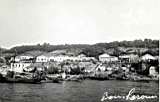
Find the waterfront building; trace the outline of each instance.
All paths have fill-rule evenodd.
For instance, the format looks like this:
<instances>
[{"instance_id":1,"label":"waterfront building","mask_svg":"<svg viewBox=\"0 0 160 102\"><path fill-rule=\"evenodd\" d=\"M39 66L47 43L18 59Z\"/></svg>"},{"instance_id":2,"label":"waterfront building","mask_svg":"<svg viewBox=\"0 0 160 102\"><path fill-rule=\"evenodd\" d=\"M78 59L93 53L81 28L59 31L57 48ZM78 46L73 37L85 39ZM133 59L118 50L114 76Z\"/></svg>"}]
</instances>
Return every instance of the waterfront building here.
<instances>
[{"instance_id":1,"label":"waterfront building","mask_svg":"<svg viewBox=\"0 0 160 102\"><path fill-rule=\"evenodd\" d=\"M26 53L22 54L21 54L15 57L14 61L17 62L28 61L34 58L34 56L30 54Z\"/></svg>"},{"instance_id":2,"label":"waterfront building","mask_svg":"<svg viewBox=\"0 0 160 102\"><path fill-rule=\"evenodd\" d=\"M141 59L141 60L145 61L156 60L156 58L150 54L146 54L142 56Z\"/></svg>"},{"instance_id":3,"label":"waterfront building","mask_svg":"<svg viewBox=\"0 0 160 102\"><path fill-rule=\"evenodd\" d=\"M159 56L155 56L153 57L157 60L159 60Z\"/></svg>"},{"instance_id":4,"label":"waterfront building","mask_svg":"<svg viewBox=\"0 0 160 102\"><path fill-rule=\"evenodd\" d=\"M13 71L21 73L23 72L23 69L31 65L32 63L21 62L17 62L15 63L11 63L11 71Z\"/></svg>"},{"instance_id":5,"label":"waterfront building","mask_svg":"<svg viewBox=\"0 0 160 102\"><path fill-rule=\"evenodd\" d=\"M55 55L57 56L53 56L49 58L50 61L54 61L59 62L68 61L66 60L71 61L77 61L79 59L77 57L65 55Z\"/></svg>"},{"instance_id":6,"label":"waterfront building","mask_svg":"<svg viewBox=\"0 0 160 102\"><path fill-rule=\"evenodd\" d=\"M23 69L26 71L31 71L35 69L39 71L44 71L48 69L50 64L48 63L33 63Z\"/></svg>"},{"instance_id":7,"label":"waterfront building","mask_svg":"<svg viewBox=\"0 0 160 102\"><path fill-rule=\"evenodd\" d=\"M55 54L57 53L49 52L51 53L46 53L39 56L37 56L36 61L37 62L56 62L71 61L86 61L95 60L95 58L93 57L87 57L84 55L80 55L76 56L64 54Z\"/></svg>"},{"instance_id":8,"label":"waterfront building","mask_svg":"<svg viewBox=\"0 0 160 102\"><path fill-rule=\"evenodd\" d=\"M44 54L37 56L36 61L37 62L48 62L49 61L49 57L45 54Z\"/></svg>"},{"instance_id":9,"label":"waterfront building","mask_svg":"<svg viewBox=\"0 0 160 102\"><path fill-rule=\"evenodd\" d=\"M76 57L83 58L87 56L84 54L80 54Z\"/></svg>"},{"instance_id":10,"label":"waterfront building","mask_svg":"<svg viewBox=\"0 0 160 102\"><path fill-rule=\"evenodd\" d=\"M99 61L102 62L114 62L118 61L118 57L113 56L109 56L111 55L105 53L105 54L100 55L99 57Z\"/></svg>"},{"instance_id":11,"label":"waterfront building","mask_svg":"<svg viewBox=\"0 0 160 102\"><path fill-rule=\"evenodd\" d=\"M149 69L149 75L155 77L158 75L158 71L157 73L156 70L154 66L151 66Z\"/></svg>"},{"instance_id":12,"label":"waterfront building","mask_svg":"<svg viewBox=\"0 0 160 102\"><path fill-rule=\"evenodd\" d=\"M39 56L38 57L37 55L36 62L62 62L68 60L74 60L72 61L76 60L76 58L72 56L62 55L64 54L58 54L51 52L49 53L45 53Z\"/></svg>"},{"instance_id":13,"label":"waterfront building","mask_svg":"<svg viewBox=\"0 0 160 102\"><path fill-rule=\"evenodd\" d=\"M127 54L119 56L119 60L123 63L132 63L140 61L139 60L139 56L135 54Z\"/></svg>"}]
</instances>

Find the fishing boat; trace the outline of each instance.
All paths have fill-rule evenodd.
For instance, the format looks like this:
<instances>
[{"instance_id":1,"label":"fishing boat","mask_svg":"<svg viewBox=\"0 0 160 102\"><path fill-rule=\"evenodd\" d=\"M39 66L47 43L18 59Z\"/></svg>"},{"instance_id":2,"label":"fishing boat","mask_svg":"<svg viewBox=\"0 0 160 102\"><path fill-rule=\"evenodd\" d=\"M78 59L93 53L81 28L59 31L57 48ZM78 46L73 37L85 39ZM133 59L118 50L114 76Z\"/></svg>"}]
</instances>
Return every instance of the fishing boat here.
<instances>
[{"instance_id":1,"label":"fishing boat","mask_svg":"<svg viewBox=\"0 0 160 102\"><path fill-rule=\"evenodd\" d=\"M3 82L10 83L35 83L33 84L37 83L40 83L40 80L35 79L21 78L5 78L5 81Z\"/></svg>"},{"instance_id":2,"label":"fishing boat","mask_svg":"<svg viewBox=\"0 0 160 102\"><path fill-rule=\"evenodd\" d=\"M69 77L64 80L67 81L72 81L81 82L83 80L83 76L81 75L70 75Z\"/></svg>"},{"instance_id":3,"label":"fishing boat","mask_svg":"<svg viewBox=\"0 0 160 102\"><path fill-rule=\"evenodd\" d=\"M62 82L62 78L59 77L61 76L50 75L46 75L46 80L42 80L45 82L52 83L61 83Z\"/></svg>"},{"instance_id":4,"label":"fishing boat","mask_svg":"<svg viewBox=\"0 0 160 102\"><path fill-rule=\"evenodd\" d=\"M31 73L33 74L29 73L22 73L16 74L12 71L8 71L6 76L5 77L1 76L0 81L0 82L7 83L40 83L41 79L40 75L38 75Z\"/></svg>"}]
</instances>

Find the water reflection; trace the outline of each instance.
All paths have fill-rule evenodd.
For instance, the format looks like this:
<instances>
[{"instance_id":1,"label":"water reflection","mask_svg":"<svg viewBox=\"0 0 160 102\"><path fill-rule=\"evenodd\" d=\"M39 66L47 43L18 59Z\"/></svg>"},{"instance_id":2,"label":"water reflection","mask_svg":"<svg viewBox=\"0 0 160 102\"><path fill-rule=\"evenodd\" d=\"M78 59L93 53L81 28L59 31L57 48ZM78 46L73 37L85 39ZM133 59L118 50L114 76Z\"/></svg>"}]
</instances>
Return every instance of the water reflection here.
<instances>
[{"instance_id":1,"label":"water reflection","mask_svg":"<svg viewBox=\"0 0 160 102\"><path fill-rule=\"evenodd\" d=\"M129 91L130 89L135 88L136 88L136 93L140 94L151 95L158 95L159 88L159 84L154 82L150 82L146 83L142 82L120 81L100 81L86 80L80 83L78 82L64 82L60 84L54 83L33 84L12 84L0 83L0 102L100 102L101 96L102 98L103 93L107 91L109 94L114 95L126 95Z\"/></svg>"}]
</instances>

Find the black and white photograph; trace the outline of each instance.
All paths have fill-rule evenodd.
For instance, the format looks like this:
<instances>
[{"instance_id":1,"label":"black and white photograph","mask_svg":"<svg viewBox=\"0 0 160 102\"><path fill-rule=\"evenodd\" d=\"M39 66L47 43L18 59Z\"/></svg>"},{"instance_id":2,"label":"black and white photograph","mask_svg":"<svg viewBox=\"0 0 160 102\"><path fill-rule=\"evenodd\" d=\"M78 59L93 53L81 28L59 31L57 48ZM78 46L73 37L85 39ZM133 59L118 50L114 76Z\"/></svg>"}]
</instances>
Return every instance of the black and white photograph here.
<instances>
[{"instance_id":1,"label":"black and white photograph","mask_svg":"<svg viewBox=\"0 0 160 102\"><path fill-rule=\"evenodd\" d=\"M0 102L159 102L159 57L160 23L160 0L0 0Z\"/></svg>"}]
</instances>

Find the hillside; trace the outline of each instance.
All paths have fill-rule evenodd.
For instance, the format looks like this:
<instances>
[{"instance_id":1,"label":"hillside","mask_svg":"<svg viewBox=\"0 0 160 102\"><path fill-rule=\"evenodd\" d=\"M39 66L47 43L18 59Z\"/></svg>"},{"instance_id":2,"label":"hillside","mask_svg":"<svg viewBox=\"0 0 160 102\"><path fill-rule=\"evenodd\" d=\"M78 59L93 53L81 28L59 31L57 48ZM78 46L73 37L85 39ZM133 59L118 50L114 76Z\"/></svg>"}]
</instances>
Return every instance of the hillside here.
<instances>
[{"instance_id":1,"label":"hillside","mask_svg":"<svg viewBox=\"0 0 160 102\"><path fill-rule=\"evenodd\" d=\"M33 51L35 53L34 51L43 52L49 52L57 50L67 50L67 52L74 53L77 55L77 54L82 53L86 54L88 56L99 57L97 56L103 53L108 53L112 55L118 56L120 54L131 53L142 54L148 52L154 55L159 55L159 42L158 40L144 39L146 40L142 40L126 41L119 41L121 42L116 41L108 43L99 43L91 45L87 44L75 44L67 45L69 44L61 45L50 45L49 43L45 43L41 45L40 44L34 45L27 45L17 46L12 48L8 50L3 50L3 54L8 54L8 53L13 55L20 54L30 51Z\"/></svg>"}]
</instances>

